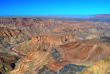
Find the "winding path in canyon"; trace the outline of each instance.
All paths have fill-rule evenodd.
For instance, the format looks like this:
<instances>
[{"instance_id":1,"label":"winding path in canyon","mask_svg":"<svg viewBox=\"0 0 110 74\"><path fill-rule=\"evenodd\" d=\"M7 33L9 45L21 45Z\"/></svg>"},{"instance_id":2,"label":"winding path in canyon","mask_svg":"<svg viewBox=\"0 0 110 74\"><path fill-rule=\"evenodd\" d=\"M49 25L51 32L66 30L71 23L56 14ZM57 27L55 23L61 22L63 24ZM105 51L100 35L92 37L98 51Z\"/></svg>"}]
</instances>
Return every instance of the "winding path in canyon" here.
<instances>
[{"instance_id":1,"label":"winding path in canyon","mask_svg":"<svg viewBox=\"0 0 110 74\"><path fill-rule=\"evenodd\" d=\"M12 46L9 50L21 56L26 56L26 55L16 51L14 48L16 46Z\"/></svg>"}]
</instances>

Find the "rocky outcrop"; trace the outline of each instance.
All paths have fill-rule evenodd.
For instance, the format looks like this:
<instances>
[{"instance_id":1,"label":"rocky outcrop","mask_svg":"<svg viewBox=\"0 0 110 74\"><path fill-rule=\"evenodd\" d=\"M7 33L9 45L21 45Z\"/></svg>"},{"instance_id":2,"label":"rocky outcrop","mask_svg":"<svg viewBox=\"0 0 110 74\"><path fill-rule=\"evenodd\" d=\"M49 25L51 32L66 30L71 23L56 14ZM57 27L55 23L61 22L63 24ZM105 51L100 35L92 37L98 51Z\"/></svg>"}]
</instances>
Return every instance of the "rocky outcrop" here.
<instances>
[{"instance_id":1,"label":"rocky outcrop","mask_svg":"<svg viewBox=\"0 0 110 74\"><path fill-rule=\"evenodd\" d=\"M56 46L59 45L74 41L77 39L74 37L75 36L70 33L63 34L61 33L59 34L44 34L37 36L32 37L32 40L24 42L25 43L20 44L14 48L18 51L26 54L27 54L27 53L32 51L36 51L40 49L45 50L43 49L48 49L48 47Z\"/></svg>"},{"instance_id":2,"label":"rocky outcrop","mask_svg":"<svg viewBox=\"0 0 110 74\"><path fill-rule=\"evenodd\" d=\"M4 41L8 41L9 44L15 44L20 43L24 41L28 40L29 37L23 33L19 30L15 29L10 29L6 27L0 27L0 38L6 40Z\"/></svg>"},{"instance_id":3,"label":"rocky outcrop","mask_svg":"<svg viewBox=\"0 0 110 74\"><path fill-rule=\"evenodd\" d=\"M20 30L25 33L29 35L34 35L44 33L51 32L51 28L52 29L56 27L61 24L63 24L59 22L51 19L47 19L35 18L0 18L0 26L12 28L13 30L13 28L16 29Z\"/></svg>"},{"instance_id":4,"label":"rocky outcrop","mask_svg":"<svg viewBox=\"0 0 110 74\"><path fill-rule=\"evenodd\" d=\"M9 74L26 74L24 73L29 74L37 74L35 73L40 74L48 73L50 74L50 73L54 74L67 73L71 73L82 72L86 67L82 65L68 64L71 62L62 59L60 60L55 60L57 59L53 57L56 57L58 54L58 50L56 53L54 48L53 50L52 48L52 51L50 51L51 49L51 48L46 51L40 50L36 51L38 52L32 51L34 52L29 52L27 56L18 63L14 70L8 73ZM52 55L53 54L55 55Z\"/></svg>"},{"instance_id":5,"label":"rocky outcrop","mask_svg":"<svg viewBox=\"0 0 110 74\"><path fill-rule=\"evenodd\" d=\"M82 72L85 67L86 66L81 65L69 64L67 65L66 65L57 72L55 72L55 71L50 69L45 66L37 72L39 73L37 74L46 74L44 73L51 74L77 74L78 72L78 74Z\"/></svg>"},{"instance_id":6,"label":"rocky outcrop","mask_svg":"<svg viewBox=\"0 0 110 74\"><path fill-rule=\"evenodd\" d=\"M110 57L106 57L98 61L94 64L88 68L83 71L82 74L108 74L108 73L110 69Z\"/></svg>"},{"instance_id":7,"label":"rocky outcrop","mask_svg":"<svg viewBox=\"0 0 110 74\"><path fill-rule=\"evenodd\" d=\"M9 54L4 52L0 52L0 74L5 74L5 73L10 71L13 70L16 64L15 64L18 60L19 58L20 60L20 57L15 55Z\"/></svg>"},{"instance_id":8,"label":"rocky outcrop","mask_svg":"<svg viewBox=\"0 0 110 74\"><path fill-rule=\"evenodd\" d=\"M5 66L9 67L9 71L13 69L10 64L14 65L16 61L17 63L17 64L14 70L8 73L11 74L37 74L35 73L42 74L49 73L58 74L65 73L69 74L70 73L74 74L77 73L77 74L82 72L86 67L87 66L92 66L90 65L104 57L110 56L110 37L109 39L110 33L110 23L104 22L83 21L69 21L59 20L35 18L0 18L0 49L4 50L9 48L11 49L7 51L11 51L14 52L18 54L18 56L22 56L24 57L17 62L16 58L14 58L14 60L10 58L7 61L6 57L1 58L2 65L0 65L0 71L1 73L8 72L7 68L5 68ZM3 64L4 60L6 60L5 63L4 62ZM102 39L97 39L97 38L101 38ZM85 40L88 39L90 40ZM5 56L7 55L6 53Z\"/></svg>"},{"instance_id":9,"label":"rocky outcrop","mask_svg":"<svg viewBox=\"0 0 110 74\"><path fill-rule=\"evenodd\" d=\"M38 52L32 52L28 53L28 54L24 59L19 62L19 63L12 72L8 73L11 74L21 74L25 73L30 74L36 74L38 69L41 69L43 66L44 65L48 63L49 60L50 62L51 58L49 55L49 51L48 53L49 49L47 52L39 50Z\"/></svg>"},{"instance_id":10,"label":"rocky outcrop","mask_svg":"<svg viewBox=\"0 0 110 74\"><path fill-rule=\"evenodd\" d=\"M9 74L20 74L18 73L22 74L25 73L30 74L34 74L38 73L38 74L42 73L40 74L47 73L54 73L58 74L63 73L68 73L66 74L71 73L80 73L87 67L85 66L90 66L92 62L93 63L94 63L104 57L110 56L110 54L109 50L110 52L109 48L110 50L109 41L108 43L106 39L98 39L94 40L86 40L71 42L63 45L59 45L61 46L55 48L51 47L45 49L45 50L42 48L37 49L39 48L37 48L34 50L28 53L26 57L20 61L16 67L13 71L9 72Z\"/></svg>"},{"instance_id":11,"label":"rocky outcrop","mask_svg":"<svg viewBox=\"0 0 110 74\"><path fill-rule=\"evenodd\" d=\"M25 41L29 40L29 36L23 33L19 30L15 29L11 29L6 27L0 27L0 48L3 50L7 48L9 46L15 44L21 43Z\"/></svg>"},{"instance_id":12,"label":"rocky outcrop","mask_svg":"<svg viewBox=\"0 0 110 74\"><path fill-rule=\"evenodd\" d=\"M68 61L73 62L80 63L89 62L93 63L91 62L96 62L98 60L102 58L110 55L110 47L108 41L109 40L97 39L96 40L92 40L78 41L65 44L60 46L61 47L56 50L59 51L61 56L61 58L64 58L62 59L67 60L68 58Z\"/></svg>"},{"instance_id":13,"label":"rocky outcrop","mask_svg":"<svg viewBox=\"0 0 110 74\"><path fill-rule=\"evenodd\" d=\"M20 30L25 33L29 35L32 35L33 36L37 34L37 35L40 34L44 33L59 32L74 32L75 34L75 35L79 36L76 34L79 34L83 32L82 36L83 35L84 36L88 36L94 32L91 30L90 32L90 29L102 30L105 29L105 30L109 30L110 26L110 23L105 22L101 22L85 21L70 21L58 20L38 18L0 18L0 26L7 27L9 27L13 29L13 28L16 29ZM87 34L84 33L87 32Z\"/></svg>"}]
</instances>

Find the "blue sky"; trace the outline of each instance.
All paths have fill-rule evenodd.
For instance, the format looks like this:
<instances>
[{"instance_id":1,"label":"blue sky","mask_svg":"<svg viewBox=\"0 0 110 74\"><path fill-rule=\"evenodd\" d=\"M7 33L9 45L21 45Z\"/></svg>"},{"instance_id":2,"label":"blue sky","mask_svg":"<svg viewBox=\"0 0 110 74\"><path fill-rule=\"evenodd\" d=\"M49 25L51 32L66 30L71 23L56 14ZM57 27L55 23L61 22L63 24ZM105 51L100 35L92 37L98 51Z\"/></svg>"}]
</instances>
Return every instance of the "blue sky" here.
<instances>
[{"instance_id":1,"label":"blue sky","mask_svg":"<svg viewBox=\"0 0 110 74\"><path fill-rule=\"evenodd\" d=\"M0 15L4 15L2 16L7 15L86 15L101 14L110 14L110 0L0 0Z\"/></svg>"}]
</instances>

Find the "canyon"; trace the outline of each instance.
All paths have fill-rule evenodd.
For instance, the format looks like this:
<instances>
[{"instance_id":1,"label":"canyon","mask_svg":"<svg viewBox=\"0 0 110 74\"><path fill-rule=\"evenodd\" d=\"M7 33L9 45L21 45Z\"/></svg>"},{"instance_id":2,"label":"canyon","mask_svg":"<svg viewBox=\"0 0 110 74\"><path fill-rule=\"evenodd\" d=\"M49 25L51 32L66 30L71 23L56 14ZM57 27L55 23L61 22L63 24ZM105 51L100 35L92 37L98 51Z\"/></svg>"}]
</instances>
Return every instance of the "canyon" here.
<instances>
[{"instance_id":1,"label":"canyon","mask_svg":"<svg viewBox=\"0 0 110 74\"><path fill-rule=\"evenodd\" d=\"M109 60L110 52L110 24L109 22L91 21L83 21L85 20L80 21L60 20L44 18L0 18L0 74L5 74L3 73L10 74L96 74L94 73L101 74L105 74L109 73L110 64ZM103 68L103 72L101 71Z\"/></svg>"}]
</instances>

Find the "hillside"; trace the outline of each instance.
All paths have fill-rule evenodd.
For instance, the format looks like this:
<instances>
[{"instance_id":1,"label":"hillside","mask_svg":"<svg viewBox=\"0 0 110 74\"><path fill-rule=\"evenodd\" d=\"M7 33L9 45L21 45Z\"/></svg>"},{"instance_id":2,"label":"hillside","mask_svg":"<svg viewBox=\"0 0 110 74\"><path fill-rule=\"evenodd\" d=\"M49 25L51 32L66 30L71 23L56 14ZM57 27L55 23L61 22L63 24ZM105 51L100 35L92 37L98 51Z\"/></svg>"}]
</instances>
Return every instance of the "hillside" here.
<instances>
[{"instance_id":1,"label":"hillside","mask_svg":"<svg viewBox=\"0 0 110 74\"><path fill-rule=\"evenodd\" d=\"M82 74L96 74L94 73L103 74L108 74L110 71L110 57L106 57L98 61L94 64L88 68L83 71Z\"/></svg>"},{"instance_id":2,"label":"hillside","mask_svg":"<svg viewBox=\"0 0 110 74\"><path fill-rule=\"evenodd\" d=\"M5 70L2 64L0 67L0 71L1 73L18 74L46 74L44 73L53 74L62 74L66 73L77 74L83 72L83 70L87 69L87 67L90 67L99 60L108 56L110 56L110 24L109 22L91 21L83 21L85 20L77 21L61 20L42 18L0 18L0 53L1 55L4 51L3 55L5 56L4 57L0 56L0 57L3 63L3 59L5 60L12 61L14 64L14 68L10 67L10 63L5 62L4 65L8 65L9 66L7 71L3 71ZM7 55L11 55L14 56L10 58L9 59ZM6 54L5 55L4 53L8 53Z\"/></svg>"},{"instance_id":3,"label":"hillside","mask_svg":"<svg viewBox=\"0 0 110 74\"><path fill-rule=\"evenodd\" d=\"M40 74L44 72L49 73L58 73L56 72L61 73L59 72L63 73L63 71L67 72L68 73L74 73L79 72L79 73L83 71L86 67L86 66L90 66L93 62L94 63L104 57L110 56L110 48L108 40L104 39L97 39L95 40L88 40L72 42L62 45L59 46L54 48L52 47L45 48L45 52L42 48L37 49L37 48L27 54L27 56L19 62L15 69L11 72L8 74L18 73L16 74L23 73L31 73L36 74L36 73ZM68 72L69 68L73 70L74 71L69 71ZM65 67L68 66L68 68ZM42 45L44 45L43 43ZM26 46L28 46L27 44Z\"/></svg>"}]
</instances>

